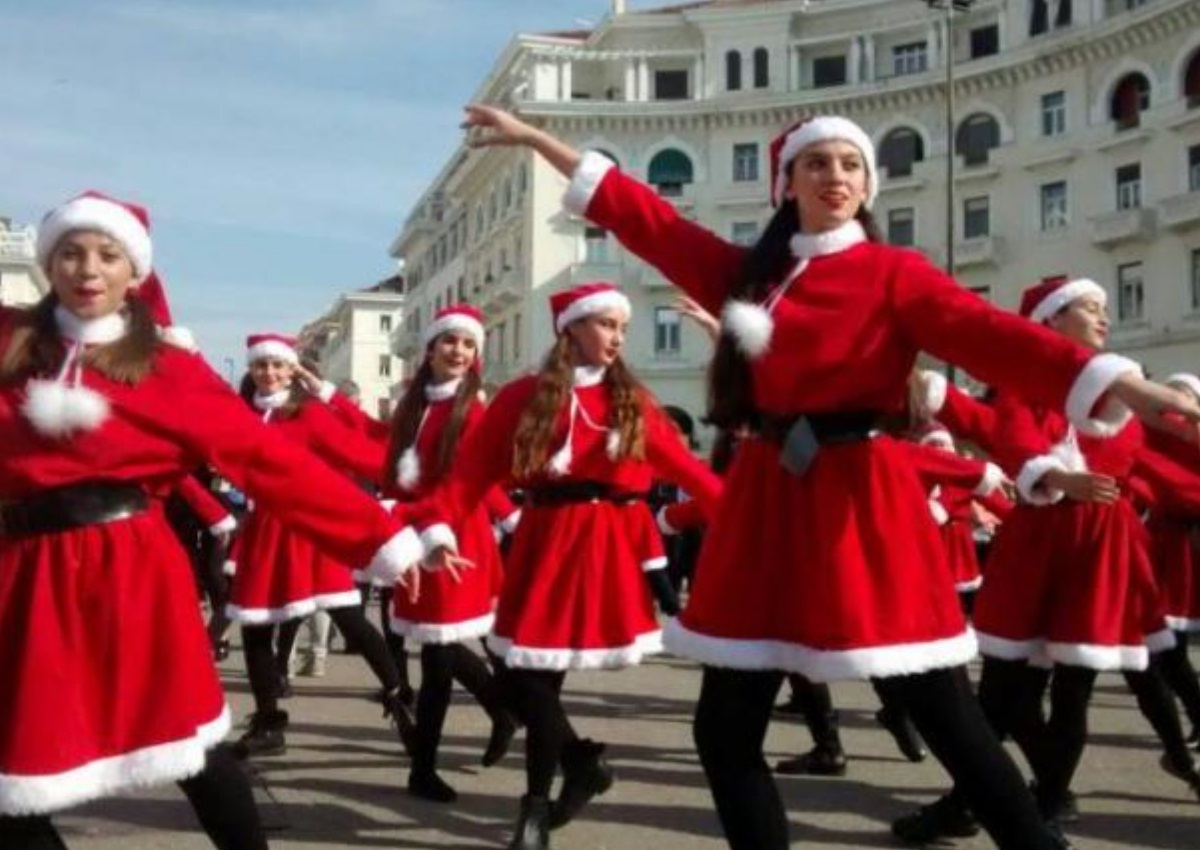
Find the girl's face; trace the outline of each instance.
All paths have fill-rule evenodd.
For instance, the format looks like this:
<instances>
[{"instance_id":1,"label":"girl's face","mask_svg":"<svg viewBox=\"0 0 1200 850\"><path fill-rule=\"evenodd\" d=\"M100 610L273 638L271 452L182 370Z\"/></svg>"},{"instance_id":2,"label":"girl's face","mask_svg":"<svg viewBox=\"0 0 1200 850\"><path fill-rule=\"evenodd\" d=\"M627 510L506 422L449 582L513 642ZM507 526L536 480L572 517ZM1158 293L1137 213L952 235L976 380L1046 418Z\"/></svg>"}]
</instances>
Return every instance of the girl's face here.
<instances>
[{"instance_id":1,"label":"girl's face","mask_svg":"<svg viewBox=\"0 0 1200 850\"><path fill-rule=\"evenodd\" d=\"M786 196L797 204L802 232L817 233L832 230L854 218L865 200L868 173L861 151L852 143L836 139L816 142L804 148L792 161L790 180Z\"/></svg>"},{"instance_id":2,"label":"girl's face","mask_svg":"<svg viewBox=\"0 0 1200 850\"><path fill-rule=\"evenodd\" d=\"M1098 299L1093 296L1085 296L1075 300L1046 322L1049 327L1082 344L1096 350L1105 348L1109 329L1109 319L1105 305Z\"/></svg>"},{"instance_id":3,"label":"girl's face","mask_svg":"<svg viewBox=\"0 0 1200 850\"><path fill-rule=\"evenodd\" d=\"M566 327L566 332L571 336L578 365L591 366L607 366L612 364L620 354L627 329L629 320L623 311L616 309L609 309L577 320Z\"/></svg>"},{"instance_id":4,"label":"girl's face","mask_svg":"<svg viewBox=\"0 0 1200 850\"><path fill-rule=\"evenodd\" d=\"M249 371L257 392L261 395L271 395L289 389L292 384L295 368L291 362L273 357L264 357L254 360L249 367Z\"/></svg>"},{"instance_id":5,"label":"girl's face","mask_svg":"<svg viewBox=\"0 0 1200 850\"><path fill-rule=\"evenodd\" d=\"M96 319L113 313L121 308L130 289L136 285L134 267L121 245L110 237L100 232L82 230L68 232L59 241L50 254L47 272L53 291L64 308L81 319Z\"/></svg>"},{"instance_id":6,"label":"girl's face","mask_svg":"<svg viewBox=\"0 0 1200 850\"><path fill-rule=\"evenodd\" d=\"M466 332L452 330L441 334L432 341L427 357L435 382L441 383L463 377L475 364L478 354L475 338Z\"/></svg>"}]
</instances>

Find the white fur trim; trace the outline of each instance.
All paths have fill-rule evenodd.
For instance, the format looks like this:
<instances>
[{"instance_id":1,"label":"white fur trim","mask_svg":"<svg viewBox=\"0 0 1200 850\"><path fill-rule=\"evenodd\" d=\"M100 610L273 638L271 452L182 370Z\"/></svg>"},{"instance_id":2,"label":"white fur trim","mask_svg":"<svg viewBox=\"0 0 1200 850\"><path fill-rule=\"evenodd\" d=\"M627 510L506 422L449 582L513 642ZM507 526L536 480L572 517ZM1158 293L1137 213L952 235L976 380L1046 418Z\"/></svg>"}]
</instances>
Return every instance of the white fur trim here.
<instances>
[{"instance_id":1,"label":"white fur trim","mask_svg":"<svg viewBox=\"0 0 1200 850\"><path fill-rule=\"evenodd\" d=\"M159 332L159 338L165 343L175 348L194 353L199 351L198 344L191 330L182 326L173 325L168 327L160 327Z\"/></svg>"},{"instance_id":2,"label":"white fur trim","mask_svg":"<svg viewBox=\"0 0 1200 850\"><path fill-rule=\"evenodd\" d=\"M453 552L457 553L458 549L456 536L450 526L444 523L437 523L424 528L420 533L421 543L427 553L442 547L446 548Z\"/></svg>"},{"instance_id":3,"label":"white fur trim","mask_svg":"<svg viewBox=\"0 0 1200 850\"><path fill-rule=\"evenodd\" d=\"M1145 642L1148 650L1152 653L1156 653L1172 649L1176 646L1177 641L1174 632L1164 618L1164 628L1156 632L1146 635Z\"/></svg>"},{"instance_id":4,"label":"white fur trim","mask_svg":"<svg viewBox=\"0 0 1200 850\"><path fill-rule=\"evenodd\" d=\"M71 386L60 380L35 379L28 382L26 399L21 406L22 413L39 433L56 438L64 438L78 431L90 431L98 427L108 418L110 409L107 399L99 393L84 386Z\"/></svg>"},{"instance_id":5,"label":"white fur trim","mask_svg":"<svg viewBox=\"0 0 1200 850\"><path fill-rule=\"evenodd\" d=\"M361 569L353 569L352 574L356 585L368 585L373 588L377 588L392 587L394 583L386 582L379 578L367 575L365 571Z\"/></svg>"},{"instance_id":6,"label":"white fur trim","mask_svg":"<svg viewBox=\"0 0 1200 850\"><path fill-rule=\"evenodd\" d=\"M680 533L678 529L674 528L669 522L667 518L667 505L656 511L656 522L660 532L664 535L668 536L672 536Z\"/></svg>"},{"instance_id":7,"label":"white fur trim","mask_svg":"<svg viewBox=\"0 0 1200 850\"><path fill-rule=\"evenodd\" d=\"M222 564L222 574L231 577L237 574L237 561L227 559Z\"/></svg>"},{"instance_id":8,"label":"white fur trim","mask_svg":"<svg viewBox=\"0 0 1200 850\"><path fill-rule=\"evenodd\" d=\"M1106 437L1115 435L1122 429L1131 417L1131 413L1122 403L1110 398L1097 418L1092 418L1092 410L1116 379L1131 372L1142 375L1142 368L1136 362L1122 356L1110 353L1100 353L1091 358L1075 380L1068 394L1065 409L1070 420L1083 432L1093 436Z\"/></svg>"},{"instance_id":9,"label":"white fur trim","mask_svg":"<svg viewBox=\"0 0 1200 850\"><path fill-rule=\"evenodd\" d=\"M410 621L393 615L388 623L392 633L421 643L438 644L450 644L485 636L491 632L495 617L492 612L477 618L451 623L434 623Z\"/></svg>"},{"instance_id":10,"label":"white fur trim","mask_svg":"<svg viewBox=\"0 0 1200 850\"><path fill-rule=\"evenodd\" d=\"M569 212L581 216L585 216L589 205L604 177L615 165L610 159L594 151L587 151L582 156L579 163L571 177L570 182L562 200L563 207Z\"/></svg>"},{"instance_id":11,"label":"white fur trim","mask_svg":"<svg viewBox=\"0 0 1200 850\"><path fill-rule=\"evenodd\" d=\"M482 351L485 340L485 329L479 321L468 315L461 313L452 313L439 318L427 325L422 334L422 347L426 347L434 340L442 334L452 331L462 332L470 336L476 342L476 351Z\"/></svg>"},{"instance_id":12,"label":"white fur trim","mask_svg":"<svg viewBox=\"0 0 1200 850\"><path fill-rule=\"evenodd\" d=\"M1102 306L1107 304L1107 293L1105 289L1095 282L1086 278L1081 278L1070 281L1056 289L1039 302L1030 315L1030 319L1037 323L1044 323L1073 302L1078 299L1089 296L1097 299Z\"/></svg>"},{"instance_id":13,"label":"white fur trim","mask_svg":"<svg viewBox=\"0 0 1200 850\"><path fill-rule=\"evenodd\" d=\"M664 633L664 644L669 652L713 666L750 670L776 670L801 673L813 681L826 681L906 675L965 664L974 658L977 652L975 636L970 629L951 637L906 644L872 646L842 650L819 649L799 644L781 641L714 637L687 629L677 619L667 621Z\"/></svg>"},{"instance_id":14,"label":"white fur trim","mask_svg":"<svg viewBox=\"0 0 1200 850\"><path fill-rule=\"evenodd\" d=\"M979 649L984 656L996 658L1003 660L1019 660L1045 657L1046 643L1042 638L1033 638L1026 640L1014 640L993 635L983 632L978 632Z\"/></svg>"},{"instance_id":15,"label":"white fur trim","mask_svg":"<svg viewBox=\"0 0 1200 850\"><path fill-rule=\"evenodd\" d=\"M972 579L955 583L955 589L957 593L969 593L977 590L983 585L983 577L980 575Z\"/></svg>"},{"instance_id":16,"label":"white fur trim","mask_svg":"<svg viewBox=\"0 0 1200 850\"><path fill-rule=\"evenodd\" d=\"M393 583L415 566L424 558L425 552L418 534L410 527L406 527L391 538L375 555L365 570L366 574L372 578L377 578L388 584Z\"/></svg>"},{"instance_id":17,"label":"white fur trim","mask_svg":"<svg viewBox=\"0 0 1200 850\"><path fill-rule=\"evenodd\" d=\"M509 534L514 533L520 522L522 514L521 509L516 509L506 516L500 519L497 523L502 531Z\"/></svg>"},{"instance_id":18,"label":"white fur trim","mask_svg":"<svg viewBox=\"0 0 1200 850\"><path fill-rule=\"evenodd\" d=\"M573 453L571 443L571 436L569 432L566 441L562 447L553 454L547 463L547 472L554 477L561 477L567 474L570 470L573 459Z\"/></svg>"},{"instance_id":19,"label":"white fur trim","mask_svg":"<svg viewBox=\"0 0 1200 850\"><path fill-rule=\"evenodd\" d=\"M982 497L989 496L1001 487L1008 480L1001 468L992 462L986 462L984 472L979 482L973 491L974 495Z\"/></svg>"},{"instance_id":20,"label":"white fur trim","mask_svg":"<svg viewBox=\"0 0 1200 850\"><path fill-rule=\"evenodd\" d=\"M942 410L946 401L948 389L948 380L944 374L933 370L922 370L921 374L926 382L926 391L924 401L925 406L932 416L936 417Z\"/></svg>"},{"instance_id":21,"label":"white fur trim","mask_svg":"<svg viewBox=\"0 0 1200 850\"><path fill-rule=\"evenodd\" d=\"M487 637L487 644L492 651L503 658L506 666L521 669L556 670L619 669L639 664L644 656L662 653L663 649L662 631L656 630L638 636L632 644L618 647L589 649L530 647L513 644L511 639L493 635Z\"/></svg>"},{"instance_id":22,"label":"white fur trim","mask_svg":"<svg viewBox=\"0 0 1200 850\"><path fill-rule=\"evenodd\" d=\"M1024 500L1032 505L1041 506L1051 505L1061 501L1065 494L1060 490L1039 486L1042 478L1051 470L1070 471L1061 459L1052 455L1043 455L1032 458L1023 465L1015 481L1017 489Z\"/></svg>"},{"instance_id":23,"label":"white fur trim","mask_svg":"<svg viewBox=\"0 0 1200 850\"><path fill-rule=\"evenodd\" d=\"M569 304L555 319L555 326L556 332L561 334L571 323L587 316L593 315L610 310L618 310L627 320L631 315L632 311L631 304L627 296L615 289L607 289L577 299Z\"/></svg>"},{"instance_id":24,"label":"white fur trim","mask_svg":"<svg viewBox=\"0 0 1200 850\"><path fill-rule=\"evenodd\" d=\"M247 348L247 363L252 363L260 359L271 358L295 365L299 363L299 359L297 351L289 345L279 340L264 340Z\"/></svg>"},{"instance_id":25,"label":"white fur trim","mask_svg":"<svg viewBox=\"0 0 1200 850\"><path fill-rule=\"evenodd\" d=\"M1163 383L1167 385L1175 384L1184 386L1198 398L1200 398L1200 377L1189 373L1174 373L1163 380Z\"/></svg>"},{"instance_id":26,"label":"white fur trim","mask_svg":"<svg viewBox=\"0 0 1200 850\"><path fill-rule=\"evenodd\" d=\"M226 613L230 620L241 624L254 625L275 624L307 616L319 610L358 606L363 601L360 592L356 589L337 593L317 595L308 598L292 601L278 607L266 608L244 608L232 603L227 604Z\"/></svg>"},{"instance_id":27,"label":"white fur trim","mask_svg":"<svg viewBox=\"0 0 1200 850\"><path fill-rule=\"evenodd\" d=\"M721 323L723 329L731 335L744 354L751 359L756 359L764 354L769 348L774 324L771 314L762 306L739 300L729 300L722 310Z\"/></svg>"},{"instance_id":28,"label":"white fur trim","mask_svg":"<svg viewBox=\"0 0 1200 850\"><path fill-rule=\"evenodd\" d=\"M411 491L415 489L420 480L421 472L419 457L413 446L409 446L402 453L397 461L396 474L397 482L401 488L407 491Z\"/></svg>"},{"instance_id":29,"label":"white fur trim","mask_svg":"<svg viewBox=\"0 0 1200 850\"><path fill-rule=\"evenodd\" d=\"M949 520L949 515L946 509L939 499L930 496L928 503L931 515L934 521L939 527L945 525Z\"/></svg>"},{"instance_id":30,"label":"white fur trim","mask_svg":"<svg viewBox=\"0 0 1200 850\"><path fill-rule=\"evenodd\" d=\"M615 461L618 459L620 449L621 437L619 430L615 429L609 429L606 438L606 454L609 459Z\"/></svg>"},{"instance_id":31,"label":"white fur trim","mask_svg":"<svg viewBox=\"0 0 1200 850\"><path fill-rule=\"evenodd\" d=\"M647 559L642 561L642 566L643 572L649 572L663 569L668 566L668 558L665 555Z\"/></svg>"},{"instance_id":32,"label":"white fur trim","mask_svg":"<svg viewBox=\"0 0 1200 850\"><path fill-rule=\"evenodd\" d=\"M789 238L789 248L794 258L805 261L814 257L835 254L866 241L866 231L858 220L852 219L835 228L815 233L796 232ZM800 268L792 272L791 278L797 277L804 268Z\"/></svg>"},{"instance_id":33,"label":"white fur trim","mask_svg":"<svg viewBox=\"0 0 1200 850\"><path fill-rule=\"evenodd\" d=\"M231 515L227 515L219 521L211 525L208 530L211 535L218 536L229 534L237 530L237 520Z\"/></svg>"},{"instance_id":34,"label":"white fur trim","mask_svg":"<svg viewBox=\"0 0 1200 850\"><path fill-rule=\"evenodd\" d=\"M204 768L207 750L217 745L229 732L231 725L230 710L226 704L216 718L198 727L192 736L93 761L60 773L29 775L0 774L0 815L45 815L129 790L170 783L196 775Z\"/></svg>"},{"instance_id":35,"label":"white fur trim","mask_svg":"<svg viewBox=\"0 0 1200 850\"><path fill-rule=\"evenodd\" d=\"M336 386L331 382L327 380L322 380L319 385L316 395L320 401L327 404L330 403L337 391Z\"/></svg>"},{"instance_id":36,"label":"white fur trim","mask_svg":"<svg viewBox=\"0 0 1200 850\"><path fill-rule=\"evenodd\" d=\"M1149 650L1145 643L1138 645L1102 645L1047 642L1046 653L1054 663L1083 667L1100 671L1133 670L1138 671L1147 669L1149 661Z\"/></svg>"},{"instance_id":37,"label":"white fur trim","mask_svg":"<svg viewBox=\"0 0 1200 850\"><path fill-rule=\"evenodd\" d=\"M1200 631L1200 619L1169 615L1164 618L1168 626L1172 631L1192 633Z\"/></svg>"},{"instance_id":38,"label":"white fur trim","mask_svg":"<svg viewBox=\"0 0 1200 850\"><path fill-rule=\"evenodd\" d=\"M39 265L46 269L51 254L61 238L71 231L97 231L106 234L122 246L133 266L138 282L144 280L153 267L152 243L147 229L135 215L119 203L95 197L79 197L67 202L49 213L38 227L36 254Z\"/></svg>"},{"instance_id":39,"label":"white fur trim","mask_svg":"<svg viewBox=\"0 0 1200 850\"><path fill-rule=\"evenodd\" d=\"M820 141L833 140L847 141L859 148L867 170L866 196L863 204L869 209L873 204L878 193L878 177L874 144L863 130L851 120L837 116L820 116L807 121L788 135L780 152L775 184L772 189L772 199L777 207L782 202L788 189L786 167L805 147Z\"/></svg>"}]
</instances>

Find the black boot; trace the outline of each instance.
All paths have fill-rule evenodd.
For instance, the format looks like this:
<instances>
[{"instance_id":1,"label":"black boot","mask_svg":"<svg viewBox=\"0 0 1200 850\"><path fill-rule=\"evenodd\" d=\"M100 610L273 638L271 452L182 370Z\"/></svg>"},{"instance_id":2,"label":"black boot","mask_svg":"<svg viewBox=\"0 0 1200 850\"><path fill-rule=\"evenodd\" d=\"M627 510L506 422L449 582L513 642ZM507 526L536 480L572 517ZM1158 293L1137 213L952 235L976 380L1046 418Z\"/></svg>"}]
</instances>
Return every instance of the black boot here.
<instances>
[{"instance_id":1,"label":"black boot","mask_svg":"<svg viewBox=\"0 0 1200 850\"><path fill-rule=\"evenodd\" d=\"M908 844L921 845L934 842L944 838L971 837L979 833L980 828L971 812L955 796L943 796L930 805L924 806L916 811L893 822L891 831L896 838Z\"/></svg>"},{"instance_id":2,"label":"black boot","mask_svg":"<svg viewBox=\"0 0 1200 850\"><path fill-rule=\"evenodd\" d=\"M502 759L507 752L518 727L516 721L506 711L498 710L491 715L492 723L492 728L488 743L481 760L484 767L490 767Z\"/></svg>"},{"instance_id":3,"label":"black boot","mask_svg":"<svg viewBox=\"0 0 1200 850\"><path fill-rule=\"evenodd\" d=\"M410 772L407 785L408 792L415 797L441 803L451 803L456 801L458 797L457 792L452 787L442 780L433 767L420 767L414 766Z\"/></svg>"},{"instance_id":4,"label":"black boot","mask_svg":"<svg viewBox=\"0 0 1200 850\"><path fill-rule=\"evenodd\" d=\"M564 777L559 797L552 806L549 823L550 829L556 829L568 823L594 796L605 793L613 783L613 771L604 757L605 746L588 739L580 739L564 745L561 761Z\"/></svg>"},{"instance_id":5,"label":"black boot","mask_svg":"<svg viewBox=\"0 0 1200 850\"><path fill-rule=\"evenodd\" d=\"M876 719L892 736L898 748L907 760L915 763L924 761L928 754L925 744L919 732L913 724L907 712L895 710L883 707L876 714Z\"/></svg>"},{"instance_id":6,"label":"black boot","mask_svg":"<svg viewBox=\"0 0 1200 850\"><path fill-rule=\"evenodd\" d=\"M416 725L411 709L405 700L402 689L398 688L383 694L382 699L384 707L384 718L390 718L397 731L398 736L407 754L412 757L416 750L417 744Z\"/></svg>"},{"instance_id":7,"label":"black boot","mask_svg":"<svg viewBox=\"0 0 1200 850\"><path fill-rule=\"evenodd\" d=\"M248 730L235 743L232 748L233 754L240 759L262 756L278 755L286 752L286 743L284 732L288 725L288 712L276 711L272 713L257 713L251 716Z\"/></svg>"},{"instance_id":8,"label":"black boot","mask_svg":"<svg viewBox=\"0 0 1200 850\"><path fill-rule=\"evenodd\" d=\"M1048 824L1057 825L1076 823L1080 818L1077 798L1075 794L1068 789L1060 794L1054 795L1042 791L1039 783L1033 782L1029 786L1043 820Z\"/></svg>"},{"instance_id":9,"label":"black boot","mask_svg":"<svg viewBox=\"0 0 1200 850\"><path fill-rule=\"evenodd\" d=\"M815 745L810 751L795 758L782 760L775 766L775 772L784 775L840 776L846 774L847 762L840 738L837 712L829 711L818 715L813 713L807 717L810 731Z\"/></svg>"},{"instance_id":10,"label":"black boot","mask_svg":"<svg viewBox=\"0 0 1200 850\"><path fill-rule=\"evenodd\" d=\"M1185 761L1182 755L1173 759L1169 753L1164 753L1160 759L1160 764L1163 770L1187 783L1192 794L1200 800L1200 771L1195 760L1188 756Z\"/></svg>"},{"instance_id":11,"label":"black boot","mask_svg":"<svg viewBox=\"0 0 1200 850\"><path fill-rule=\"evenodd\" d=\"M520 813L512 840L508 845L507 850L549 850L549 835L550 803L547 797L528 795L522 796Z\"/></svg>"}]
</instances>

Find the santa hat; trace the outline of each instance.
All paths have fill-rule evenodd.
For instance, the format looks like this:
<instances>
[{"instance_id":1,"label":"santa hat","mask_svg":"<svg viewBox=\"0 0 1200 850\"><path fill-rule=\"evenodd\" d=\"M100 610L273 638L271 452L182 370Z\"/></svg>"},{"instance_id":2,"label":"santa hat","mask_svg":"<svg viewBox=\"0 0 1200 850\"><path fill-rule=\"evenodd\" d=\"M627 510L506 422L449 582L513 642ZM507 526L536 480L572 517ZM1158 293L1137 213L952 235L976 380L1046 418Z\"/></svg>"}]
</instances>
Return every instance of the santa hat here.
<instances>
[{"instance_id":1,"label":"santa hat","mask_svg":"<svg viewBox=\"0 0 1200 850\"><path fill-rule=\"evenodd\" d=\"M296 347L297 341L295 337L276 333L261 333L248 336L246 341L247 351L247 363L250 364L260 359L273 358L295 365L299 364L299 355Z\"/></svg>"},{"instance_id":2,"label":"santa hat","mask_svg":"<svg viewBox=\"0 0 1200 850\"><path fill-rule=\"evenodd\" d=\"M917 433L917 442L922 445L928 445L953 451L955 447L953 436L945 426L935 421L927 424Z\"/></svg>"},{"instance_id":3,"label":"santa hat","mask_svg":"<svg viewBox=\"0 0 1200 850\"><path fill-rule=\"evenodd\" d=\"M422 346L427 347L442 334L453 331L467 334L475 341L477 351L482 351L485 339L484 316L477 308L466 304L453 304L437 312L432 322L427 325L422 334Z\"/></svg>"},{"instance_id":4,"label":"santa hat","mask_svg":"<svg viewBox=\"0 0 1200 850\"><path fill-rule=\"evenodd\" d=\"M1091 279L1081 278L1069 280L1064 277L1047 280L1026 289L1023 293L1019 309L1019 313L1037 323L1044 323L1077 299L1088 297L1095 297L1103 307L1107 302L1107 291Z\"/></svg>"},{"instance_id":5,"label":"santa hat","mask_svg":"<svg viewBox=\"0 0 1200 850\"><path fill-rule=\"evenodd\" d=\"M789 184L787 167L803 149L814 143L829 140L838 140L848 142L859 149L866 171L866 180L864 206L869 209L877 196L879 187L875 148L869 136L853 121L839 116L821 116L801 120L788 128L773 139L769 148L771 168L771 203L777 207L784 201Z\"/></svg>"},{"instance_id":6,"label":"santa hat","mask_svg":"<svg viewBox=\"0 0 1200 850\"><path fill-rule=\"evenodd\" d=\"M1180 372L1169 375L1163 382L1165 385L1175 385L1183 387L1187 389L1200 399L1200 378L1193 374Z\"/></svg>"},{"instance_id":7,"label":"santa hat","mask_svg":"<svg viewBox=\"0 0 1200 850\"><path fill-rule=\"evenodd\" d=\"M605 282L596 282L580 285L552 295L550 301L556 333L562 333L568 325L577 320L588 316L615 309L621 311L627 319L632 313L630 301L615 285Z\"/></svg>"}]
</instances>

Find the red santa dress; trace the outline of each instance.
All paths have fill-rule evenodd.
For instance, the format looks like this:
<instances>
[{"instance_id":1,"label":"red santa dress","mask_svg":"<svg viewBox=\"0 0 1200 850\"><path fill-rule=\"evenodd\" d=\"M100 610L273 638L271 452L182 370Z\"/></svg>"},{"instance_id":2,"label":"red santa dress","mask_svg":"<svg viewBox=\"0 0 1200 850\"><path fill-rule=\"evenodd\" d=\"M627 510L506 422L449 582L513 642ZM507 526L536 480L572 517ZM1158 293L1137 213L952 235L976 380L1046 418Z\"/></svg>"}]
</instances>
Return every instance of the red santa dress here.
<instances>
[{"instance_id":1,"label":"red santa dress","mask_svg":"<svg viewBox=\"0 0 1200 850\"><path fill-rule=\"evenodd\" d=\"M1200 542L1200 513L1175 491L1159 489L1151 500L1147 529L1150 535L1152 560L1166 611L1168 624L1173 630L1185 632L1200 632L1200 555L1196 552ZM1171 434L1151 429L1146 429L1147 450L1166 456L1195 474L1200 474L1200 451L1194 443L1185 441Z\"/></svg>"}]
</instances>

